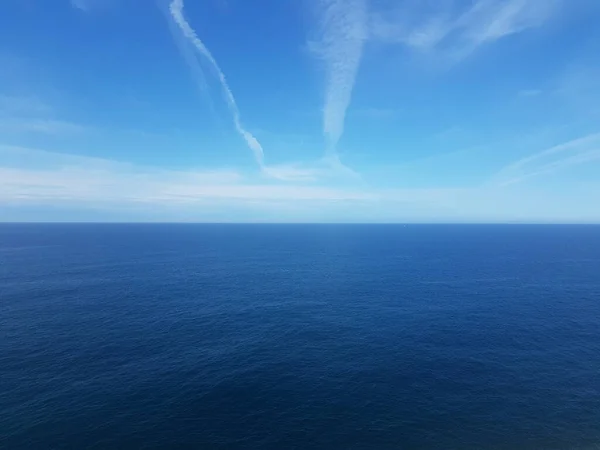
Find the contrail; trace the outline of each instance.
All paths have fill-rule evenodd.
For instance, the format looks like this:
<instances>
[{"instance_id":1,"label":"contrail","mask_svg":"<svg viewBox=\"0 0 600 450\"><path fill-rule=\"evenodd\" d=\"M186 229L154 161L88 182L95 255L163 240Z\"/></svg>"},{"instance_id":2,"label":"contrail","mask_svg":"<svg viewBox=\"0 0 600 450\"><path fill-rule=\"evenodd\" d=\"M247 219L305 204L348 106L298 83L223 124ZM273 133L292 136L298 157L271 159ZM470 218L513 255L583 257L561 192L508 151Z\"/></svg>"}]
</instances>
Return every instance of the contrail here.
<instances>
[{"instance_id":1,"label":"contrail","mask_svg":"<svg viewBox=\"0 0 600 450\"><path fill-rule=\"evenodd\" d=\"M232 93L228 85L226 78L209 50L199 38L184 16L183 11L184 5L183 0L172 0L169 7L170 15L181 31L183 35L209 64L212 68L218 79L221 85L224 96L233 117L233 121L236 129L246 142L249 148L253 151L255 159L261 168L264 168L264 154L262 146L256 138L248 131L244 127L241 122L240 113ZM204 80L198 80L202 87L204 84ZM192 71L199 69L192 67Z\"/></svg>"},{"instance_id":2,"label":"contrail","mask_svg":"<svg viewBox=\"0 0 600 450\"><path fill-rule=\"evenodd\" d=\"M552 147L516 161L502 169L493 177L491 181L502 186L513 184L540 174L548 173L556 171L566 167L585 163L598 160L600 159L600 133L595 133L584 137L580 138ZM566 157L562 157L549 162L543 162L549 158L569 152L571 155Z\"/></svg>"},{"instance_id":3,"label":"contrail","mask_svg":"<svg viewBox=\"0 0 600 450\"><path fill-rule=\"evenodd\" d=\"M511 164L503 169L501 173L510 172L514 172L533 162L535 162L546 157L561 153L577 150L587 144L593 144L600 143L600 133L594 133L553 147L521 159Z\"/></svg>"},{"instance_id":4,"label":"contrail","mask_svg":"<svg viewBox=\"0 0 600 450\"><path fill-rule=\"evenodd\" d=\"M352 93L362 56L364 44L368 31L368 21L367 0L318 0L322 20L320 42L317 51L324 63L326 75L325 101L323 115L323 131L327 141L326 156L337 161L337 145L343 133L346 112L351 100Z\"/></svg>"}]
</instances>

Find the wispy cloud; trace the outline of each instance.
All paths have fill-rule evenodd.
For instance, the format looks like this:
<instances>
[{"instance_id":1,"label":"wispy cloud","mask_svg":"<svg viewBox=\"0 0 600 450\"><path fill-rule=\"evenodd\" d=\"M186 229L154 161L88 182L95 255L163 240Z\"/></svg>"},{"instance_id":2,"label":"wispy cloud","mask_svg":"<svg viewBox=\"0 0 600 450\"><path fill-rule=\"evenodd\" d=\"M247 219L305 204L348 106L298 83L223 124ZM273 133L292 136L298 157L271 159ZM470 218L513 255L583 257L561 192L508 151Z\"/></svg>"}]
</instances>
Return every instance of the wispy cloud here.
<instances>
[{"instance_id":1,"label":"wispy cloud","mask_svg":"<svg viewBox=\"0 0 600 450\"><path fill-rule=\"evenodd\" d=\"M309 163L298 162L276 165L265 166L264 173L268 176L282 181L311 182L313 183L319 181L337 179L361 179L358 174L337 161L330 159L324 159Z\"/></svg>"},{"instance_id":2,"label":"wispy cloud","mask_svg":"<svg viewBox=\"0 0 600 450\"><path fill-rule=\"evenodd\" d=\"M535 97L539 96L544 92L540 89L525 89L518 92L518 96L521 97Z\"/></svg>"},{"instance_id":3,"label":"wispy cloud","mask_svg":"<svg viewBox=\"0 0 600 450\"><path fill-rule=\"evenodd\" d=\"M598 209L594 207L600 199L598 186L583 186L568 193L556 192L556 197L543 192L506 187L452 188L378 189L361 186L333 187L318 185L290 184L280 185L249 177L235 170L225 169L199 170L163 170L104 159L60 154L35 149L0 146L0 216L0 220L6 220L5 212L12 208L44 207L94 210L115 213L127 210L126 217L138 220L135 211L151 211L155 220L158 213L163 220L239 220L239 214L261 221L404 221L542 221L599 221Z\"/></svg>"},{"instance_id":4,"label":"wispy cloud","mask_svg":"<svg viewBox=\"0 0 600 450\"><path fill-rule=\"evenodd\" d=\"M272 165L264 169L264 173L270 177L280 180L285 181L315 182L325 174L325 170L316 167L312 167L296 163L292 163L290 164Z\"/></svg>"},{"instance_id":5,"label":"wispy cloud","mask_svg":"<svg viewBox=\"0 0 600 450\"><path fill-rule=\"evenodd\" d=\"M115 6L119 2L123 2L123 0L69 0L72 7L86 13L89 13L96 10L100 10L111 7Z\"/></svg>"},{"instance_id":6,"label":"wispy cloud","mask_svg":"<svg viewBox=\"0 0 600 450\"><path fill-rule=\"evenodd\" d=\"M374 119L376 120L389 119L395 116L398 112L398 110L391 108L366 107L364 108L350 109L348 113L352 116L367 119Z\"/></svg>"},{"instance_id":7,"label":"wispy cloud","mask_svg":"<svg viewBox=\"0 0 600 450\"><path fill-rule=\"evenodd\" d=\"M492 184L504 186L518 183L539 175L553 173L567 168L573 166L595 161L600 161L600 133L596 133L555 146L518 160L512 163L501 170L493 177Z\"/></svg>"},{"instance_id":8,"label":"wispy cloud","mask_svg":"<svg viewBox=\"0 0 600 450\"><path fill-rule=\"evenodd\" d=\"M25 96L0 94L0 115L13 114L28 114L26 115L48 113L52 111L52 108L47 104L35 96Z\"/></svg>"},{"instance_id":9,"label":"wispy cloud","mask_svg":"<svg viewBox=\"0 0 600 450\"><path fill-rule=\"evenodd\" d=\"M323 129L327 142L326 154L337 161L337 147L344 130L345 115L350 103L354 86L362 57L364 45L368 35L368 13L366 0L317 0L320 21L318 38L313 47L315 54L323 61L325 72L325 96L323 114Z\"/></svg>"},{"instance_id":10,"label":"wispy cloud","mask_svg":"<svg viewBox=\"0 0 600 450\"><path fill-rule=\"evenodd\" d=\"M88 5L87 0L70 0L71 6L72 6L83 11L87 11Z\"/></svg>"},{"instance_id":11,"label":"wispy cloud","mask_svg":"<svg viewBox=\"0 0 600 450\"><path fill-rule=\"evenodd\" d=\"M296 211L296 218L317 217L328 217L332 209L348 208L349 217L357 217L356 210L371 209L379 214L389 214L385 211L406 211L406 208L386 208L398 204L413 205L411 210L441 206L461 194L459 190L430 189L380 190L349 184L344 187L334 187L321 185L289 184L283 185L244 175L238 171L229 169L195 170L167 170L141 166L106 159L63 154L28 148L0 145L0 205L50 205L54 207L64 205L84 205L88 208L143 206L166 208L181 208L186 211L197 211L196 206L214 205L232 213L239 208L254 209L266 217L272 213L277 221L278 213ZM306 172L309 177L311 168L279 166L271 170Z\"/></svg>"},{"instance_id":12,"label":"wispy cloud","mask_svg":"<svg viewBox=\"0 0 600 450\"><path fill-rule=\"evenodd\" d=\"M222 88L223 94L231 112L235 128L240 135L252 151L257 162L262 169L264 166L264 152L260 143L242 124L238 107L231 90L224 75L212 54L200 39L185 17L183 0L173 0L169 6L169 11L172 19L179 28L185 38L208 64L212 69L218 80ZM193 65L192 69L196 72L201 70L201 65L198 63ZM203 89L204 83L204 79L197 80Z\"/></svg>"},{"instance_id":13,"label":"wispy cloud","mask_svg":"<svg viewBox=\"0 0 600 450\"><path fill-rule=\"evenodd\" d=\"M344 131L344 124L363 54L365 44L369 39L394 44L401 44L418 50L442 52L453 60L462 59L481 46L544 24L558 8L563 0L474 0L465 8L465 3L454 0L445 0L437 2L424 2L420 0L408 0L399 4L390 2L372 1L370 7L367 0L315 0L319 16L318 36L310 45L314 53L323 63L325 75L325 97L323 111L323 130L327 143L326 151L328 156L339 163L337 147Z\"/></svg>"},{"instance_id":14,"label":"wispy cloud","mask_svg":"<svg viewBox=\"0 0 600 450\"><path fill-rule=\"evenodd\" d=\"M325 126L331 139L330 152L327 167L322 160L308 164L299 162L277 165L266 165L263 148L257 138L245 128L241 121L239 109L225 76L210 51L200 39L185 17L183 0L172 0L169 6L170 17L180 30L187 44L191 46L203 59L199 61L195 54L184 51L184 55L193 72L201 91L206 89L205 77L201 62L207 63L221 85L223 95L231 113L236 131L242 136L248 146L253 152L256 160L264 175L281 181L292 182L314 182L322 177L347 176L352 172L340 163L335 152L335 147L342 133L345 111L348 106L361 51L357 55L352 48L347 48L341 60L335 50L341 50L336 39L352 37L350 31L355 17L347 17L341 0L332 1L323 0L327 5L325 12L329 20L335 21L334 25L325 25L332 34L326 35L322 54L331 65L329 73L331 77L325 115ZM357 4L367 0L351 0ZM344 58L353 59L349 63Z\"/></svg>"},{"instance_id":15,"label":"wispy cloud","mask_svg":"<svg viewBox=\"0 0 600 450\"><path fill-rule=\"evenodd\" d=\"M282 201L360 201L373 199L375 194L358 190L348 190L318 186L272 184L246 178L238 171L226 169L200 170L166 170L140 166L104 159L60 154L33 149L10 146L0 146L0 201L13 203L26 201L33 202L54 202L59 201L108 203L106 202L168 204L169 202L188 203L219 200L238 201ZM274 170L301 170L297 168L275 168Z\"/></svg>"},{"instance_id":16,"label":"wispy cloud","mask_svg":"<svg viewBox=\"0 0 600 450\"><path fill-rule=\"evenodd\" d=\"M8 134L38 134L59 135L74 134L83 132L90 129L83 125L66 120L56 118L55 109L41 99L33 95L24 96L14 95L0 94L0 132Z\"/></svg>"},{"instance_id":17,"label":"wispy cloud","mask_svg":"<svg viewBox=\"0 0 600 450\"><path fill-rule=\"evenodd\" d=\"M467 8L461 7L466 3L453 0L434 2L423 2L419 0L410 0L387 10L374 12L371 17L371 37L384 42L403 44L416 50L441 52L456 61L467 56L481 46L544 24L561 5L562 0L476 0L469 3Z\"/></svg>"},{"instance_id":18,"label":"wispy cloud","mask_svg":"<svg viewBox=\"0 0 600 450\"><path fill-rule=\"evenodd\" d=\"M4 118L0 117L0 131L7 133L32 133L58 135L67 134L80 133L88 129L87 127L74 123L66 121L50 119L28 118Z\"/></svg>"},{"instance_id":19,"label":"wispy cloud","mask_svg":"<svg viewBox=\"0 0 600 450\"><path fill-rule=\"evenodd\" d=\"M96 0L70 0L71 6L82 11L87 12L88 12L95 6Z\"/></svg>"}]
</instances>

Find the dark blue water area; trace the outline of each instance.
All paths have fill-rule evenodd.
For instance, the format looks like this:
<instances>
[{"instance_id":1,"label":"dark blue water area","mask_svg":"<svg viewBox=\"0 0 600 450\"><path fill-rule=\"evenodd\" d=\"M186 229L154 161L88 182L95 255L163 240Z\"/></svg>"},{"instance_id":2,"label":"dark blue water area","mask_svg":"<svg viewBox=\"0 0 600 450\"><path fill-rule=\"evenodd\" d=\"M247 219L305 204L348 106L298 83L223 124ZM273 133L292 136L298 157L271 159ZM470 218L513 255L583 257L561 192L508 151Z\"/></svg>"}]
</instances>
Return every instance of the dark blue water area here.
<instances>
[{"instance_id":1,"label":"dark blue water area","mask_svg":"<svg viewBox=\"0 0 600 450\"><path fill-rule=\"evenodd\" d=\"M8 449L128 449L594 449L600 444L600 226L453 225L327 225L0 224L0 447Z\"/></svg>"}]
</instances>

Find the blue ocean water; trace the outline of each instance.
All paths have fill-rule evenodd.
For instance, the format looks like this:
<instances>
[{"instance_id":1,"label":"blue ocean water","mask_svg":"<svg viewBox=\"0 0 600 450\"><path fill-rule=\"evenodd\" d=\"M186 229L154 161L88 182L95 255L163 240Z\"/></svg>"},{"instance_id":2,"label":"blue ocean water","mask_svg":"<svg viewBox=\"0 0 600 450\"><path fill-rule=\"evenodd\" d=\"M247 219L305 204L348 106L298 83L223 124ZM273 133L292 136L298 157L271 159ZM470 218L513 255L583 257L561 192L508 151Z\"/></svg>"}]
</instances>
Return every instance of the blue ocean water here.
<instances>
[{"instance_id":1,"label":"blue ocean water","mask_svg":"<svg viewBox=\"0 0 600 450\"><path fill-rule=\"evenodd\" d=\"M600 445L600 226L388 225L188 225L0 224L0 447L8 449L118 449L122 448L257 449L593 449Z\"/></svg>"}]
</instances>

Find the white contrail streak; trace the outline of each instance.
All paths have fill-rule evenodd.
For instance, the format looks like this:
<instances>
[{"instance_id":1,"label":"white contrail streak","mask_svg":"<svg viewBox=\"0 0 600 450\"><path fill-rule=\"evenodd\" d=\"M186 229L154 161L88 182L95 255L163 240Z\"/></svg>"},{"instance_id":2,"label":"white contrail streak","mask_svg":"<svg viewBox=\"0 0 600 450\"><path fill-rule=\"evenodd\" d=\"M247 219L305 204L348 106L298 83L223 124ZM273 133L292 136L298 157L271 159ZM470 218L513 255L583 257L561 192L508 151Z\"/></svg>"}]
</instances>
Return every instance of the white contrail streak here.
<instances>
[{"instance_id":1,"label":"white contrail streak","mask_svg":"<svg viewBox=\"0 0 600 450\"><path fill-rule=\"evenodd\" d=\"M600 160L600 133L595 133L553 147L521 159L507 166L498 172L492 179L501 186L504 186L517 183L537 175L548 173L555 172L564 168L589 162ZM566 153L570 156L561 156ZM552 160L555 156L559 157Z\"/></svg>"},{"instance_id":2,"label":"white contrail streak","mask_svg":"<svg viewBox=\"0 0 600 450\"><path fill-rule=\"evenodd\" d=\"M253 151L255 159L261 168L264 168L264 154L262 146L256 138L248 131L244 127L241 122L239 110L225 77L211 53L197 35L186 19L183 12L184 5L183 0L172 0L169 7L170 15L181 31L183 35L209 64L212 68L218 79L221 85L224 97L232 114L234 125L237 131L243 138L246 142L249 148ZM199 80L199 83L204 84L203 80Z\"/></svg>"},{"instance_id":3,"label":"white contrail streak","mask_svg":"<svg viewBox=\"0 0 600 450\"><path fill-rule=\"evenodd\" d=\"M324 63L326 76L325 101L323 115L323 131L327 141L326 155L337 160L337 145L343 133L346 111L350 103L353 89L360 64L364 45L368 32L368 21L367 0L319 0L320 13L322 21L319 46L317 50Z\"/></svg>"}]
</instances>

